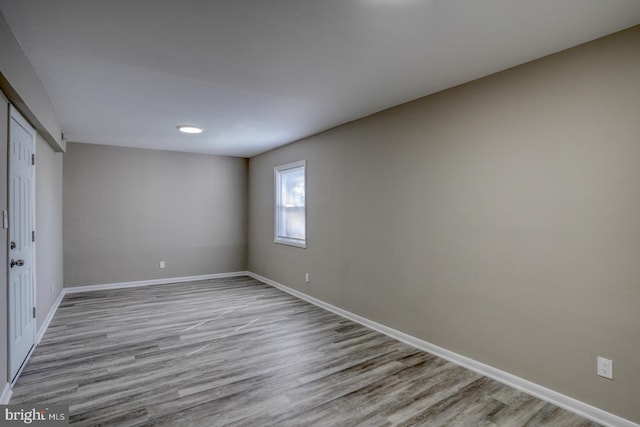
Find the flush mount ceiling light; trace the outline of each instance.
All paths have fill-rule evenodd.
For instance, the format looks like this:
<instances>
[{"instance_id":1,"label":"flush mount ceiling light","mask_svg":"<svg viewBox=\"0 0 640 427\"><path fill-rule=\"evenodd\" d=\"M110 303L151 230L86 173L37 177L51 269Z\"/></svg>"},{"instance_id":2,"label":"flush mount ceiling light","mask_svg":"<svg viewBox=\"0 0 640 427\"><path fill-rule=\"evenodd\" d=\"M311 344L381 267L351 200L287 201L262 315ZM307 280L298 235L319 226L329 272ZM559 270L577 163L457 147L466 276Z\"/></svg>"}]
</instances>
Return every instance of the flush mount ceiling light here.
<instances>
[{"instance_id":1,"label":"flush mount ceiling light","mask_svg":"<svg viewBox=\"0 0 640 427\"><path fill-rule=\"evenodd\" d=\"M203 132L204 131L200 128L195 126L189 125L180 125L176 128L181 132L189 134L198 134Z\"/></svg>"}]
</instances>

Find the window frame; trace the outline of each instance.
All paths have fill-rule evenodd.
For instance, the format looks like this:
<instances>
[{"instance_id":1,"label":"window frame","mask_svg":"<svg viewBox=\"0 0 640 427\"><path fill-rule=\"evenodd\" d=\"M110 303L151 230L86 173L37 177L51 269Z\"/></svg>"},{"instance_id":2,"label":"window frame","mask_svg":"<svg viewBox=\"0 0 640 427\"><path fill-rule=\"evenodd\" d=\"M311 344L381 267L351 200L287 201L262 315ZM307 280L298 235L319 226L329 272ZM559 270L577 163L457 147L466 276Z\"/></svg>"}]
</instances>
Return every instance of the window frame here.
<instances>
[{"instance_id":1,"label":"window frame","mask_svg":"<svg viewBox=\"0 0 640 427\"><path fill-rule=\"evenodd\" d=\"M274 167L274 243L303 248L307 248L307 233L306 229L307 217L306 201L307 189L307 176L306 159L294 162L285 164ZM281 189L282 179L282 172L288 171L288 170L300 168L301 166L303 170L305 193L304 214L303 216L305 228L304 237L303 239L294 238L280 235L281 211L280 207L282 198Z\"/></svg>"}]
</instances>

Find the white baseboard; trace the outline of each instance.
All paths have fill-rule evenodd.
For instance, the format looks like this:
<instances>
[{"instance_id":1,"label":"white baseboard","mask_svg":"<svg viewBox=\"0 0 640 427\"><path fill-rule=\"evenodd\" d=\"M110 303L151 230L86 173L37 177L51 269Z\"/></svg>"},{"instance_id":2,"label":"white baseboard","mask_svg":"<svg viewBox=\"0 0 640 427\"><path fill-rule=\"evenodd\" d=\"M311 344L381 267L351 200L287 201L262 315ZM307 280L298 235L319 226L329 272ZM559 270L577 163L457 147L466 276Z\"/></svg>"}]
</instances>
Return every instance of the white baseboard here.
<instances>
[{"instance_id":1,"label":"white baseboard","mask_svg":"<svg viewBox=\"0 0 640 427\"><path fill-rule=\"evenodd\" d=\"M560 407L603 425L613 427L640 427L640 425L598 408L514 375L491 366L469 358L381 324L315 298L252 272L247 272L249 276L315 305L419 349L430 353L461 366Z\"/></svg>"},{"instance_id":2,"label":"white baseboard","mask_svg":"<svg viewBox=\"0 0 640 427\"><path fill-rule=\"evenodd\" d=\"M52 306L46 318L37 333L34 345L28 354L13 382L16 382L29 359L35 348L40 342L51 322L59 306L65 295L70 294L102 290L127 288L163 284L189 282L221 278L248 276L248 272L243 271L234 272L204 275L148 280L142 281L81 286L69 288L63 288L60 294ZM8 402L12 394L11 385L8 383L0 396L0 404L4 404Z\"/></svg>"},{"instance_id":3,"label":"white baseboard","mask_svg":"<svg viewBox=\"0 0 640 427\"><path fill-rule=\"evenodd\" d=\"M64 288L65 295L69 294L92 291L137 287L175 283L189 282L221 278L247 276L249 272L243 271L237 271L239 272L234 272L182 277L167 278L128 282L124 282L81 286L67 287Z\"/></svg>"},{"instance_id":4,"label":"white baseboard","mask_svg":"<svg viewBox=\"0 0 640 427\"><path fill-rule=\"evenodd\" d=\"M64 287L60 293L58 297L52 306L48 314L40 328L37 333L36 338L35 345L39 344L54 316L65 294Z\"/></svg>"},{"instance_id":5,"label":"white baseboard","mask_svg":"<svg viewBox=\"0 0 640 427\"><path fill-rule=\"evenodd\" d=\"M20 376L23 370L27 364L36 347L40 342L53 318L65 294L64 290L63 288L56 300L53 304L49 312L43 322L36 335L34 345L28 353L25 359L17 373L10 384L6 384L9 389L7 399L7 403L11 396L11 384L15 384L15 383ZM0 404L4 404L4 401L0 399ZM7 392L6 388L2 395L4 397L5 392Z\"/></svg>"},{"instance_id":6,"label":"white baseboard","mask_svg":"<svg viewBox=\"0 0 640 427\"><path fill-rule=\"evenodd\" d=\"M9 383L6 383L2 392L2 394L0 394L0 404L5 404L5 405L9 403L12 394L12 390L11 387Z\"/></svg>"}]
</instances>

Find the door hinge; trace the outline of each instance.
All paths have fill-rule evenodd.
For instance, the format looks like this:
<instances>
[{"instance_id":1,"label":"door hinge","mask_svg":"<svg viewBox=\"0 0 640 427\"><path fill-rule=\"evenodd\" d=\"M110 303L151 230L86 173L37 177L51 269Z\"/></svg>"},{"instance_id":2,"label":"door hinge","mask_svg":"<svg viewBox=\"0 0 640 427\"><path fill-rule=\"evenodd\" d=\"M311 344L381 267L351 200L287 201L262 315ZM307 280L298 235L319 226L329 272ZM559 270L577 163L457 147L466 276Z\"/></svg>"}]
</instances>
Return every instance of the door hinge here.
<instances>
[{"instance_id":1,"label":"door hinge","mask_svg":"<svg viewBox=\"0 0 640 427\"><path fill-rule=\"evenodd\" d=\"M32 242L35 242L35 231L32 231Z\"/></svg>"},{"instance_id":2,"label":"door hinge","mask_svg":"<svg viewBox=\"0 0 640 427\"><path fill-rule=\"evenodd\" d=\"M32 154L31 159L32 165L35 165L35 154Z\"/></svg>"},{"instance_id":3,"label":"door hinge","mask_svg":"<svg viewBox=\"0 0 640 427\"><path fill-rule=\"evenodd\" d=\"M34 318L36 318L36 307L33 307L32 312L33 319Z\"/></svg>"}]
</instances>

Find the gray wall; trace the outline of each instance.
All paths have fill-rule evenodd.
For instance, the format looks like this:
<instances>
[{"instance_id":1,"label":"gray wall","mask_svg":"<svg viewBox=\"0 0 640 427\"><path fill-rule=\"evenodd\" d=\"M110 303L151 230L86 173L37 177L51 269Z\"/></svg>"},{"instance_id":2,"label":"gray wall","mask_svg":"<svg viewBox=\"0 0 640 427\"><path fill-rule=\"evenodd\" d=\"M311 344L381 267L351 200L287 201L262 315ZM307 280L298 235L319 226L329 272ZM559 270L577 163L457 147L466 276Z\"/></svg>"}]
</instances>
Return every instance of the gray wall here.
<instances>
[{"instance_id":1,"label":"gray wall","mask_svg":"<svg viewBox=\"0 0 640 427\"><path fill-rule=\"evenodd\" d=\"M38 134L36 152L36 229L37 233L36 250L36 260L37 266L36 283L37 331L41 328L55 301L62 291L62 270L63 266L62 251L62 154L54 152L50 145ZM0 307L3 307L0 319L0 393L7 381L7 362L8 358L7 339L7 303L7 271L6 267L8 240L8 230L0 228L0 251L0 275L3 279L0 288ZM0 94L0 162L5 172L0 175L0 210L7 210L7 149L8 102L4 96Z\"/></svg>"},{"instance_id":2,"label":"gray wall","mask_svg":"<svg viewBox=\"0 0 640 427\"><path fill-rule=\"evenodd\" d=\"M640 60L640 26L534 62L370 116L249 160L249 270L348 310L640 423L638 388L640 381ZM273 166L307 159L308 250L273 244ZM614 360L615 381L595 376L597 354ZM311 284L304 284L304 272L310 272Z\"/></svg>"},{"instance_id":3,"label":"gray wall","mask_svg":"<svg viewBox=\"0 0 640 427\"><path fill-rule=\"evenodd\" d=\"M52 102L39 79L6 22L4 15L0 13L0 67L0 88L8 98L21 112L52 147L57 151L64 151L65 143L61 139L61 127Z\"/></svg>"},{"instance_id":4,"label":"gray wall","mask_svg":"<svg viewBox=\"0 0 640 427\"><path fill-rule=\"evenodd\" d=\"M246 159L84 144L68 143L64 166L64 286L90 285L241 271L246 270L247 163ZM166 261L166 270L159 269L160 260Z\"/></svg>"},{"instance_id":5,"label":"gray wall","mask_svg":"<svg viewBox=\"0 0 640 427\"><path fill-rule=\"evenodd\" d=\"M63 283L63 255L62 200L63 154L54 152L52 148L38 134L36 152L36 228L37 235L36 244L36 283L37 329L41 328L54 303L62 291Z\"/></svg>"},{"instance_id":6,"label":"gray wall","mask_svg":"<svg viewBox=\"0 0 640 427\"><path fill-rule=\"evenodd\" d=\"M36 294L38 311L37 326L41 327L53 303L61 291L62 260L61 255L62 236L61 219L62 160L60 155L53 155L52 147L57 151L64 151L64 144L60 139L60 125L51 101L4 19L0 13L0 88L3 92L0 98L0 163L3 173L0 173L0 210L7 210L7 154L8 98L43 136L38 136L37 152L45 156L38 160L36 175L36 225L38 233L42 233L42 240L38 239L36 249L37 271ZM0 228L0 256L0 275L3 279L0 286L0 347L0 393L7 383L7 274L6 267L8 240L7 230ZM51 293L50 285L53 280L58 282Z\"/></svg>"},{"instance_id":7,"label":"gray wall","mask_svg":"<svg viewBox=\"0 0 640 427\"><path fill-rule=\"evenodd\" d=\"M8 380L8 355L7 340L8 324L7 296L8 292L7 265L8 230L0 227L0 279L0 324L0 392L1 394ZM9 103L0 91L0 165L2 165L2 170L0 173L0 210L8 210L8 185L7 181L8 171L7 167L8 143Z\"/></svg>"}]
</instances>

